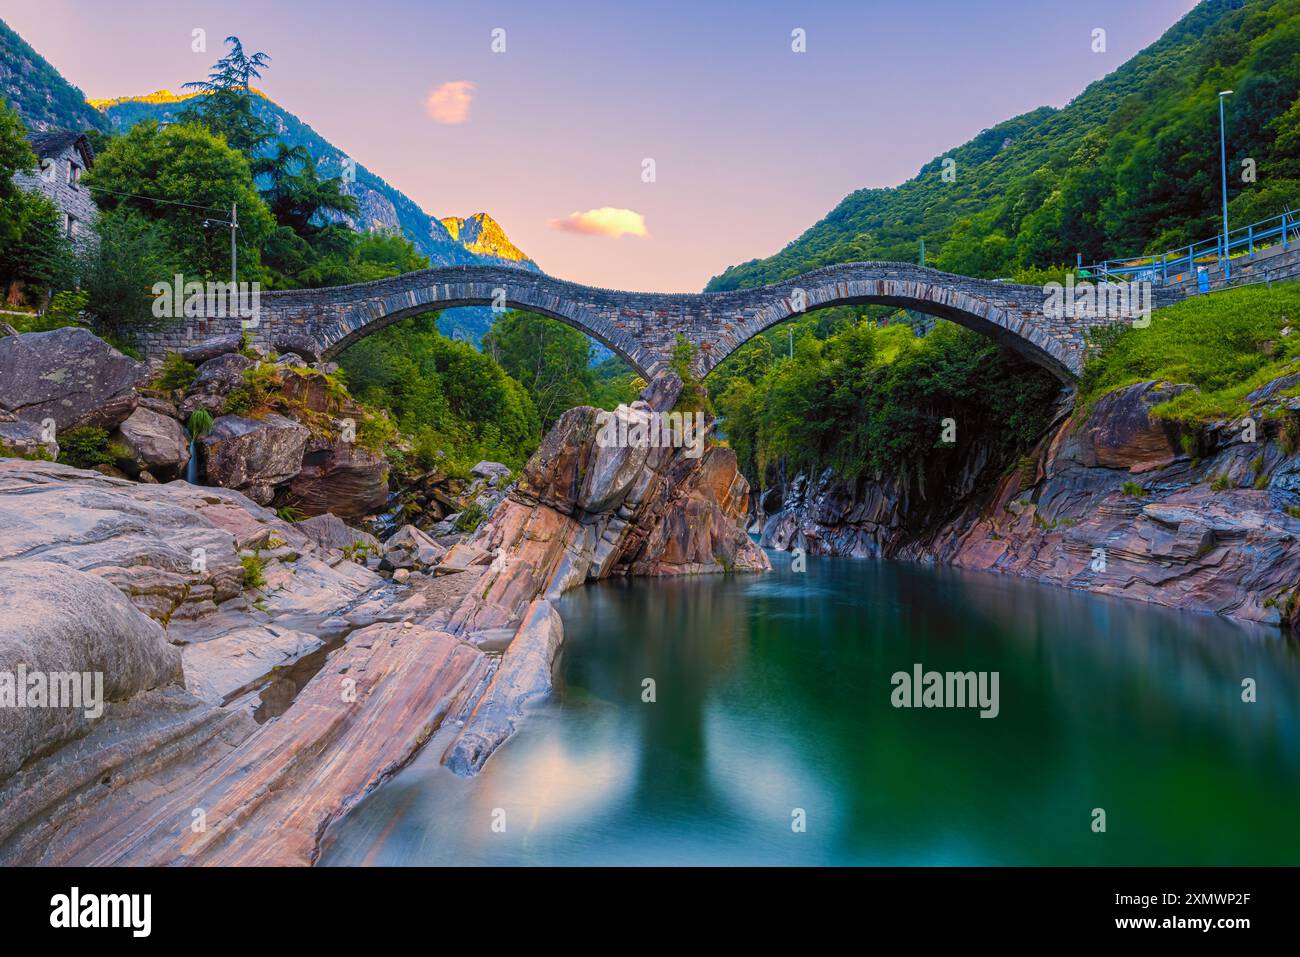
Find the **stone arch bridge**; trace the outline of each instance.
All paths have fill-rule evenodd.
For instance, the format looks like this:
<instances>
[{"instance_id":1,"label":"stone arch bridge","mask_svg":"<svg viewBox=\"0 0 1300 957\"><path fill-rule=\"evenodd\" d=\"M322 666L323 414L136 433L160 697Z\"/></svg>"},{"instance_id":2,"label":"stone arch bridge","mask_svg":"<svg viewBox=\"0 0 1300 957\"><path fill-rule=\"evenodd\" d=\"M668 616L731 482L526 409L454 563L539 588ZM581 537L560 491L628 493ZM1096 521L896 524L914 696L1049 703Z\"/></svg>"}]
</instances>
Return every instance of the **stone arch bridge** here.
<instances>
[{"instance_id":1,"label":"stone arch bridge","mask_svg":"<svg viewBox=\"0 0 1300 957\"><path fill-rule=\"evenodd\" d=\"M879 304L901 307L950 320L984 334L1046 368L1068 384L1080 374L1087 351L1087 330L1117 321L1112 318L1051 316L1046 309L1043 288L970 278L913 265L888 262L863 262L828 266L773 285L718 293L680 294L627 292L586 286L517 268L492 266L456 266L427 269L377 281L338 287L261 293L258 324L242 324L238 317L185 319L144 337L143 348L150 354L189 347L206 339L247 329L255 341L281 348L290 341L308 345L330 359L363 337L405 317L433 310L485 304L529 311L553 318L583 331L628 361L647 380L666 368L678 334L697 345L697 372L705 375L750 338L801 312L840 305ZM1153 309L1182 297L1182 292L1156 287Z\"/></svg>"}]
</instances>

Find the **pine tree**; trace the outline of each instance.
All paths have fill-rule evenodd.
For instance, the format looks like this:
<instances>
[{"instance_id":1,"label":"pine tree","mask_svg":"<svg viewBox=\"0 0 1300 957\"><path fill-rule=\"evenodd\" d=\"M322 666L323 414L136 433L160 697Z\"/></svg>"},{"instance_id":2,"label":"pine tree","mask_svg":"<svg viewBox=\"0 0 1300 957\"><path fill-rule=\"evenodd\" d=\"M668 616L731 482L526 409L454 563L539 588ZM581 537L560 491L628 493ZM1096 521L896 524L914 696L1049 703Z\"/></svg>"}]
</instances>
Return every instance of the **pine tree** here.
<instances>
[{"instance_id":1,"label":"pine tree","mask_svg":"<svg viewBox=\"0 0 1300 957\"><path fill-rule=\"evenodd\" d=\"M194 98L180 116L181 122L196 122L225 137L227 144L250 157L273 136L270 127L254 113L251 81L261 78L261 71L270 61L270 56L260 51L248 57L238 37L230 36L225 41L232 49L214 64L207 80L185 83L184 88L197 90L206 95Z\"/></svg>"}]
</instances>

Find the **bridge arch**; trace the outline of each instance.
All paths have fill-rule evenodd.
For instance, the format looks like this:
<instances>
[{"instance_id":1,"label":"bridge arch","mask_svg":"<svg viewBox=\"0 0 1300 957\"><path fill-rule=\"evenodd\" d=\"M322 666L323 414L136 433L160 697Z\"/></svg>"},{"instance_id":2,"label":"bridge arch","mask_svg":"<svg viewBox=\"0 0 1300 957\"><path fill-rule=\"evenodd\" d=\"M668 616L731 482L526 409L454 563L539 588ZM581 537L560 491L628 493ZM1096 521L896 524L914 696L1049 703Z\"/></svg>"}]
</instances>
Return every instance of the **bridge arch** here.
<instances>
[{"instance_id":1,"label":"bridge arch","mask_svg":"<svg viewBox=\"0 0 1300 957\"><path fill-rule=\"evenodd\" d=\"M1085 348L1081 331L1061 328L1042 314L1044 295L1041 288L974 279L917 267L924 277L875 277L853 267L886 266L897 268L899 264L863 264L831 267L803 275L782 285L766 287L774 292L765 305L735 327L724 350L710 350L702 366L706 375L752 338L798 316L826 308L857 305L881 305L903 308L948 320L986 336L1051 372L1065 383L1072 383L1081 371Z\"/></svg>"},{"instance_id":2,"label":"bridge arch","mask_svg":"<svg viewBox=\"0 0 1300 957\"><path fill-rule=\"evenodd\" d=\"M643 376L648 373L640 367L644 359L636 345L615 331L613 335L597 316L575 303L564 301L557 303L549 297L543 302L523 291L517 294L508 293L503 297L475 295L467 290L457 293L454 298L430 301L417 292L411 296L416 303L383 300L377 309L369 304L357 309L343 311L334 321L317 326L316 339L322 346L323 359L334 359L357 341L403 319L432 311L470 306L499 305L508 310L521 310L559 321L587 335L625 360Z\"/></svg>"}]
</instances>

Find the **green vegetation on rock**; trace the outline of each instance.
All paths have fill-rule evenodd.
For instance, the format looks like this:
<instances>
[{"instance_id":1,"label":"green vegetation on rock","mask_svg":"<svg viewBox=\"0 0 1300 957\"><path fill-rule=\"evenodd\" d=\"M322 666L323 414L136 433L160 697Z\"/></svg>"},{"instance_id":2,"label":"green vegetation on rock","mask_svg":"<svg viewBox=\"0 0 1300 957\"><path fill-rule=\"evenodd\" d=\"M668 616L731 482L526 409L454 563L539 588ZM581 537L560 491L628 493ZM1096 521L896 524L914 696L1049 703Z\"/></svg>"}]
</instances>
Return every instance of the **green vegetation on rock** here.
<instances>
[{"instance_id":1,"label":"green vegetation on rock","mask_svg":"<svg viewBox=\"0 0 1300 957\"><path fill-rule=\"evenodd\" d=\"M1259 285L1194 297L1154 313L1149 327L1134 328L1122 324L1100 340L1101 352L1086 365L1079 387L1079 401L1085 408L1106 392L1149 379L1196 387L1152 408L1152 415L1193 428L1218 418L1233 418L1246 413L1246 395L1282 375L1300 372L1300 286L1289 284L1270 287Z\"/></svg>"}]
</instances>

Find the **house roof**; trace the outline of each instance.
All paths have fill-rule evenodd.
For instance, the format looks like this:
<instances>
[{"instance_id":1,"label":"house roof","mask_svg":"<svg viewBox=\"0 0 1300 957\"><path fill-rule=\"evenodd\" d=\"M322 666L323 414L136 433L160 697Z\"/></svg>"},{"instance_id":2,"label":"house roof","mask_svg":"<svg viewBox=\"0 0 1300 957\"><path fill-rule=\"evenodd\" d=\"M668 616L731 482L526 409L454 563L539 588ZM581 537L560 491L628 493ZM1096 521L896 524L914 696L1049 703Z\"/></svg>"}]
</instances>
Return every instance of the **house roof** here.
<instances>
[{"instance_id":1,"label":"house roof","mask_svg":"<svg viewBox=\"0 0 1300 957\"><path fill-rule=\"evenodd\" d=\"M73 131L55 131L29 133L27 138L38 159L43 159L58 156L71 146L75 146L82 155L84 165L88 169L93 165L94 159L93 150L85 134Z\"/></svg>"}]
</instances>

